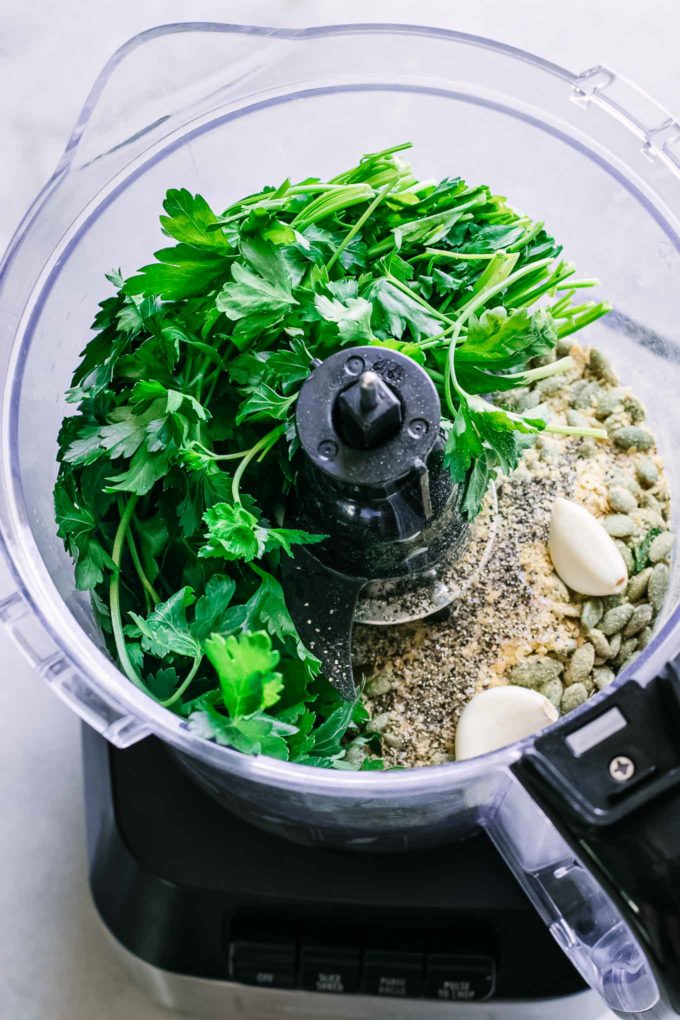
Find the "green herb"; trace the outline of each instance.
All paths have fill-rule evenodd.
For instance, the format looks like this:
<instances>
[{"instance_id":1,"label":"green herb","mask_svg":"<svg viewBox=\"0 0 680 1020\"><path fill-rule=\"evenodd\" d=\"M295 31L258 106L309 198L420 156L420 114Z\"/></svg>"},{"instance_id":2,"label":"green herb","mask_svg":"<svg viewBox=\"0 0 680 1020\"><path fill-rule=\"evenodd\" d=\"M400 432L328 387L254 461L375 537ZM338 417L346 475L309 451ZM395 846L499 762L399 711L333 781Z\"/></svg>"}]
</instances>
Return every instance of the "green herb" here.
<instances>
[{"instance_id":1,"label":"green herb","mask_svg":"<svg viewBox=\"0 0 680 1020\"><path fill-rule=\"evenodd\" d=\"M662 528L654 527L648 531L640 543L632 547L632 552L635 574L640 573L648 564L650 550L655 538L662 533Z\"/></svg>"},{"instance_id":2,"label":"green herb","mask_svg":"<svg viewBox=\"0 0 680 1020\"><path fill-rule=\"evenodd\" d=\"M573 279L574 269L541 222L532 222L485 186L470 186L458 177L422 183L400 156L407 144L369 155L328 182L316 178L264 188L217 213L203 197L181 189L166 193L161 230L172 241L134 275L109 274L115 293L102 301L68 395L78 412L64 421L59 438L59 473L54 495L58 532L74 560L77 586L92 593L92 608L111 651L132 683L184 718L192 731L248 754L261 753L321 767L356 768L344 758L350 741L364 741L365 710L341 701L296 633L278 576L282 556L325 537L283 527L286 504L296 483L300 460L293 421L297 396L315 361L351 344L373 344L405 353L428 371L442 399L448 468L465 490L465 511L474 516L494 475L514 469L524 449L542 430L577 431L550 425L540 407L525 415L502 409L492 396L570 368L570 358L532 368L558 341L607 312L604 302L574 303L573 296L597 281ZM636 553L636 562L646 563L651 536ZM381 760L369 756L361 768L382 768Z\"/></svg>"}]
</instances>

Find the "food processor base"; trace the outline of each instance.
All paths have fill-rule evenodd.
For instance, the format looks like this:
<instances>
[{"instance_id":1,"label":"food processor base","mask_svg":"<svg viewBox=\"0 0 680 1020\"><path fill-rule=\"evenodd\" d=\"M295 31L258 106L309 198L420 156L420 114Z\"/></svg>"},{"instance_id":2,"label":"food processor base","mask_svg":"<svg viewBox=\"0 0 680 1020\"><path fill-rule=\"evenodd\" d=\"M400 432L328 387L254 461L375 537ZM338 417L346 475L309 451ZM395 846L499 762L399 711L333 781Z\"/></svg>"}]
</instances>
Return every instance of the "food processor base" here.
<instances>
[{"instance_id":1,"label":"food processor base","mask_svg":"<svg viewBox=\"0 0 680 1020\"><path fill-rule=\"evenodd\" d=\"M82 727L90 883L95 904L116 954L148 995L164 1006L202 1017L241 1016L261 1020L287 1015L344 1018L412 1017L490 1020L537 1018L595 1020L604 1009L565 958L484 835L433 850L384 855L302 847L254 828L219 806L193 784L160 742L152 738L124 751L113 748L90 728Z\"/></svg>"}]
</instances>

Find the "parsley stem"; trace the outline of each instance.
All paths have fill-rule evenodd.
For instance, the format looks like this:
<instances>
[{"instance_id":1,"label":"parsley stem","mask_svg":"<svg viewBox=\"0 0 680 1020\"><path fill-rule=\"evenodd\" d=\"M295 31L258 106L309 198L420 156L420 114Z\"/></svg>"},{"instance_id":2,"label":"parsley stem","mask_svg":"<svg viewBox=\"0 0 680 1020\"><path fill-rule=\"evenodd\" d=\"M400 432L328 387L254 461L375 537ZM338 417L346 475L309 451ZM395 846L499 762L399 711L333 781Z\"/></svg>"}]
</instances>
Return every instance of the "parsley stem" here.
<instances>
[{"instance_id":1,"label":"parsley stem","mask_svg":"<svg viewBox=\"0 0 680 1020\"><path fill-rule=\"evenodd\" d=\"M436 344L441 340L453 334L452 340L457 339L461 329L467 319L490 299L498 293L506 289L518 280L542 267L548 265L553 261L552 257L547 257L534 263L523 266L512 273L507 277L480 293L459 311L459 315L453 323L439 334L416 342L421 349L426 349ZM451 347L455 347L455 343L452 343Z\"/></svg>"},{"instance_id":2,"label":"parsley stem","mask_svg":"<svg viewBox=\"0 0 680 1020\"><path fill-rule=\"evenodd\" d=\"M240 503L240 481L249 463L262 451L264 456L284 433L287 426L283 423L266 434L245 454L234 475L232 482L232 497L235 503Z\"/></svg>"},{"instance_id":3,"label":"parsley stem","mask_svg":"<svg viewBox=\"0 0 680 1020\"><path fill-rule=\"evenodd\" d=\"M120 599L120 578L122 554L127 532L139 497L133 494L129 499L122 514L115 534L112 552L112 560L115 568L112 574L109 590L109 601L112 627L116 649L121 666L128 677L138 688L148 693L130 659L123 631L121 616Z\"/></svg>"},{"instance_id":4,"label":"parsley stem","mask_svg":"<svg viewBox=\"0 0 680 1020\"><path fill-rule=\"evenodd\" d=\"M160 598L152 584L149 580L143 568L131 526L127 531L126 538L128 547L132 561L145 593L152 600L153 604L151 608L161 602Z\"/></svg>"},{"instance_id":5,"label":"parsley stem","mask_svg":"<svg viewBox=\"0 0 680 1020\"><path fill-rule=\"evenodd\" d=\"M508 251L515 252L528 245L540 232L544 228L544 223L540 221L531 224L525 231L514 243L509 246Z\"/></svg>"},{"instance_id":6,"label":"parsley stem","mask_svg":"<svg viewBox=\"0 0 680 1020\"><path fill-rule=\"evenodd\" d=\"M373 213L383 200L396 185L402 175L396 172L383 188L377 194L372 201L350 229L328 262L326 268L329 273L342 253Z\"/></svg>"},{"instance_id":7,"label":"parsley stem","mask_svg":"<svg viewBox=\"0 0 680 1020\"><path fill-rule=\"evenodd\" d=\"M576 363L571 356L566 356L548 365L542 366L519 373L507 375L503 378L517 380L519 385L523 385L549 378L553 376L569 370L574 367Z\"/></svg>"},{"instance_id":8,"label":"parsley stem","mask_svg":"<svg viewBox=\"0 0 680 1020\"><path fill-rule=\"evenodd\" d=\"M487 261L494 258L496 252L486 253L465 253L433 248L427 248L425 252L420 255L416 255L412 261L417 261L424 260L430 257L444 258L465 261Z\"/></svg>"},{"instance_id":9,"label":"parsley stem","mask_svg":"<svg viewBox=\"0 0 680 1020\"><path fill-rule=\"evenodd\" d=\"M374 191L370 185L362 183L348 184L342 188L327 194L322 195L308 203L292 221L290 225L293 229L301 231L319 220L323 219L353 205L359 204L373 197Z\"/></svg>"},{"instance_id":10,"label":"parsley stem","mask_svg":"<svg viewBox=\"0 0 680 1020\"><path fill-rule=\"evenodd\" d=\"M557 332L560 339L569 335L577 331L611 311L612 306L607 302L601 302L596 304L589 310L584 312L580 315L568 319L558 328Z\"/></svg>"},{"instance_id":11,"label":"parsley stem","mask_svg":"<svg viewBox=\"0 0 680 1020\"><path fill-rule=\"evenodd\" d=\"M198 440L193 440L194 445L198 447L213 461L224 461L241 459L249 453L250 449L242 450L227 454L216 454L202 443Z\"/></svg>"},{"instance_id":12,"label":"parsley stem","mask_svg":"<svg viewBox=\"0 0 680 1020\"><path fill-rule=\"evenodd\" d=\"M563 425L551 424L550 423L546 426L544 431L555 434L569 436L586 437L606 440L609 434L603 429L584 427Z\"/></svg>"},{"instance_id":13,"label":"parsley stem","mask_svg":"<svg viewBox=\"0 0 680 1020\"><path fill-rule=\"evenodd\" d=\"M452 334L450 342L447 363L448 370L445 379L445 393L448 406L452 414L456 414L453 403L451 389L455 389L464 400L467 396L458 383L455 370L455 360L456 342L461 329L467 319L479 309L485 305L489 299L512 284L535 270L551 263L553 257L548 257L532 264L522 267L479 293L464 306L454 324L443 332Z\"/></svg>"},{"instance_id":14,"label":"parsley stem","mask_svg":"<svg viewBox=\"0 0 680 1020\"><path fill-rule=\"evenodd\" d=\"M167 708L174 704L177 700L181 698L195 677L203 658L202 653L194 658L192 666L186 677L178 689L167 699L158 702L161 706Z\"/></svg>"},{"instance_id":15,"label":"parsley stem","mask_svg":"<svg viewBox=\"0 0 680 1020\"><path fill-rule=\"evenodd\" d=\"M588 279L570 280L568 284L562 285L561 284L556 287L557 291L572 289L589 288L598 286L600 282L597 278L592 278Z\"/></svg>"}]
</instances>

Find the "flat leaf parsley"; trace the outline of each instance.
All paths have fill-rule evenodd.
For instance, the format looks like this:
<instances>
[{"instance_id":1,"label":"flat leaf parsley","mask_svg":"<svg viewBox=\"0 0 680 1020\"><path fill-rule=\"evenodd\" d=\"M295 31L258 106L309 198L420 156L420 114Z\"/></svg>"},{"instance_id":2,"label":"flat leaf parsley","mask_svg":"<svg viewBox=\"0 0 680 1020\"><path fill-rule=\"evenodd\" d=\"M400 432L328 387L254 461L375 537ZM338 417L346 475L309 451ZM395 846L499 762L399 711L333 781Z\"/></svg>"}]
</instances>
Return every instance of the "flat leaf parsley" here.
<instances>
[{"instance_id":1,"label":"flat leaf parsley","mask_svg":"<svg viewBox=\"0 0 680 1020\"><path fill-rule=\"evenodd\" d=\"M315 361L353 344L376 344L409 355L431 375L442 401L447 467L465 491L465 510L477 514L491 479L516 467L523 450L543 430L586 432L551 425L540 406L523 415L502 408L493 395L569 369L570 358L553 359L555 344L609 311L605 302L574 300L593 280L580 280L543 224L516 211L485 185L470 185L457 177L421 182L402 156L406 143L365 157L327 182L315 177L263 188L217 213L204 197L184 189L168 190L160 223L168 244L137 272L107 276L115 292L102 301L67 397L77 412L64 420L59 437L59 471L54 496L58 532L75 563L76 585L91 594L93 610L111 652L130 681L183 719L192 732L237 750L321 767L346 768L380 768L379 737L372 733L363 706L341 702L295 630L278 577L282 558L325 537L283 526L285 506L296 483L300 460L293 421L297 396Z\"/></svg>"}]
</instances>

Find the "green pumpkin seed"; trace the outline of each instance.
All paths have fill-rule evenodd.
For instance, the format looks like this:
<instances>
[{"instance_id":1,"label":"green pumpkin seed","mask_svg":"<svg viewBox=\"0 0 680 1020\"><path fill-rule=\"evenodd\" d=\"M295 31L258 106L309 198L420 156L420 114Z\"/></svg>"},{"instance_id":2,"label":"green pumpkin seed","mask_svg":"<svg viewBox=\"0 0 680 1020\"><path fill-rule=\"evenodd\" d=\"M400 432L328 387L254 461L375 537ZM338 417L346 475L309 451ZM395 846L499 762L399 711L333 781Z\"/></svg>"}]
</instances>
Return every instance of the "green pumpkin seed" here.
<instances>
[{"instance_id":1,"label":"green pumpkin seed","mask_svg":"<svg viewBox=\"0 0 680 1020\"><path fill-rule=\"evenodd\" d=\"M633 423L637 424L645 420L646 416L645 408L639 399L631 394L625 396L624 401L624 409L631 419Z\"/></svg>"},{"instance_id":2,"label":"green pumpkin seed","mask_svg":"<svg viewBox=\"0 0 680 1020\"><path fill-rule=\"evenodd\" d=\"M560 707L563 713L567 713L577 708L587 700L588 692L584 683L579 682L567 687L562 696Z\"/></svg>"},{"instance_id":3,"label":"green pumpkin seed","mask_svg":"<svg viewBox=\"0 0 680 1020\"><path fill-rule=\"evenodd\" d=\"M618 380L611 364L607 356L600 350L593 348L590 353L588 365L589 369L595 376L608 382L616 383Z\"/></svg>"},{"instance_id":4,"label":"green pumpkin seed","mask_svg":"<svg viewBox=\"0 0 680 1020\"><path fill-rule=\"evenodd\" d=\"M598 690L601 690L610 684L615 679L615 675L614 671L606 667L602 667L595 670L593 674L594 683Z\"/></svg>"},{"instance_id":5,"label":"green pumpkin seed","mask_svg":"<svg viewBox=\"0 0 680 1020\"><path fill-rule=\"evenodd\" d=\"M583 605L581 613L581 620L584 627L589 630L595 628L604 615L604 606L601 598L589 598Z\"/></svg>"},{"instance_id":6,"label":"green pumpkin seed","mask_svg":"<svg viewBox=\"0 0 680 1020\"><path fill-rule=\"evenodd\" d=\"M665 532L656 537L652 543L649 552L649 560L655 564L665 559L671 552L675 538L673 534L669 532Z\"/></svg>"},{"instance_id":7,"label":"green pumpkin seed","mask_svg":"<svg viewBox=\"0 0 680 1020\"><path fill-rule=\"evenodd\" d=\"M638 634L648 626L653 617L653 610L651 605L644 603L636 607L631 618L623 631L624 638L629 638Z\"/></svg>"},{"instance_id":8,"label":"green pumpkin seed","mask_svg":"<svg viewBox=\"0 0 680 1020\"><path fill-rule=\"evenodd\" d=\"M564 668L562 664L556 660L547 656L529 656L512 667L509 673L510 683L521 686L537 689L543 684L553 679L559 678Z\"/></svg>"},{"instance_id":9,"label":"green pumpkin seed","mask_svg":"<svg viewBox=\"0 0 680 1020\"><path fill-rule=\"evenodd\" d=\"M604 526L609 535L613 538L624 538L631 535L635 532L635 523L631 517L626 514L614 514L606 517L604 521Z\"/></svg>"},{"instance_id":10,"label":"green pumpkin seed","mask_svg":"<svg viewBox=\"0 0 680 1020\"><path fill-rule=\"evenodd\" d=\"M622 637L621 632L617 632L610 638L610 654L609 659L610 661L616 659L620 650L622 642Z\"/></svg>"},{"instance_id":11,"label":"green pumpkin seed","mask_svg":"<svg viewBox=\"0 0 680 1020\"><path fill-rule=\"evenodd\" d=\"M638 463L636 469L636 476L640 484L645 488L651 488L657 484L660 477L658 468L652 459L648 457L643 457Z\"/></svg>"},{"instance_id":12,"label":"green pumpkin seed","mask_svg":"<svg viewBox=\"0 0 680 1020\"><path fill-rule=\"evenodd\" d=\"M555 679L548 681L540 687L540 693L550 701L555 707L559 709L564 688L562 682L558 679Z\"/></svg>"},{"instance_id":13,"label":"green pumpkin seed","mask_svg":"<svg viewBox=\"0 0 680 1020\"><path fill-rule=\"evenodd\" d=\"M612 438L615 445L621 449L645 451L654 447L655 441L651 433L637 425L631 425L617 429L613 434Z\"/></svg>"},{"instance_id":14,"label":"green pumpkin seed","mask_svg":"<svg viewBox=\"0 0 680 1020\"><path fill-rule=\"evenodd\" d=\"M612 510L619 514L627 515L636 510L638 505L637 501L630 489L618 486L610 489L608 493L609 504Z\"/></svg>"},{"instance_id":15,"label":"green pumpkin seed","mask_svg":"<svg viewBox=\"0 0 680 1020\"><path fill-rule=\"evenodd\" d=\"M631 602L636 602L643 597L647 589L648 582L652 572L652 568L646 568L630 579L626 591L626 597Z\"/></svg>"},{"instance_id":16,"label":"green pumpkin seed","mask_svg":"<svg viewBox=\"0 0 680 1020\"><path fill-rule=\"evenodd\" d=\"M617 633L622 630L627 625L634 613L634 608L630 604L624 603L607 611L601 623L599 628L604 635L608 637Z\"/></svg>"},{"instance_id":17,"label":"green pumpkin seed","mask_svg":"<svg viewBox=\"0 0 680 1020\"><path fill-rule=\"evenodd\" d=\"M599 629L595 628L588 633L588 639L593 646L597 657L605 659L611 658L611 646L604 634Z\"/></svg>"},{"instance_id":18,"label":"green pumpkin seed","mask_svg":"<svg viewBox=\"0 0 680 1020\"><path fill-rule=\"evenodd\" d=\"M655 565L652 571L648 584L648 593L651 604L658 613L661 609L669 588L670 582L670 572L668 566L663 562Z\"/></svg>"}]
</instances>

